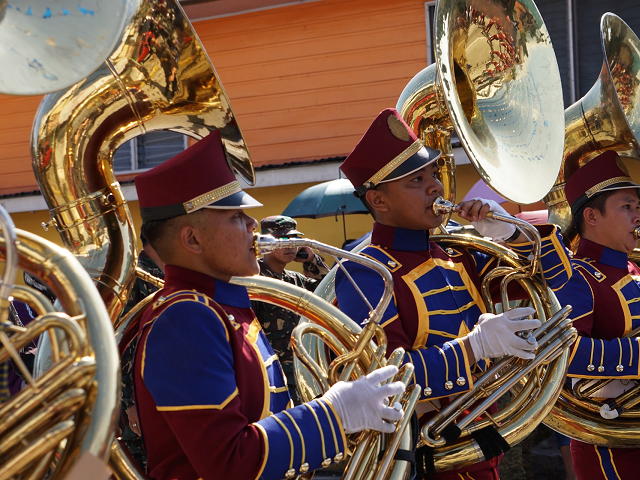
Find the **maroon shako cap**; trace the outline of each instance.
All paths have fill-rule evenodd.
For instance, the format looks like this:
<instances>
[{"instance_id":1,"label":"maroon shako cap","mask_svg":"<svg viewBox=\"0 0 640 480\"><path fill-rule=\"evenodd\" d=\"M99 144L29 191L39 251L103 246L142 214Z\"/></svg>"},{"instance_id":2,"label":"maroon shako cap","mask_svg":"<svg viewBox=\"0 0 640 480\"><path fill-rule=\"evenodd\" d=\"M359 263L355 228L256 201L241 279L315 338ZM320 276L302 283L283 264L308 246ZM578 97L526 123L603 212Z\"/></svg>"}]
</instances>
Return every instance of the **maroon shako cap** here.
<instances>
[{"instance_id":1,"label":"maroon shako cap","mask_svg":"<svg viewBox=\"0 0 640 480\"><path fill-rule=\"evenodd\" d=\"M206 137L174 157L152 169L139 175L134 179L140 205L142 221L157 221L195 212L202 208L231 209L259 207L263 205L242 190L227 161L219 130L215 130Z\"/></svg>"},{"instance_id":2,"label":"maroon shako cap","mask_svg":"<svg viewBox=\"0 0 640 480\"><path fill-rule=\"evenodd\" d=\"M359 142L343 163L340 168L355 187L355 195L362 198L367 190L375 188L378 184L399 179L433 162L440 157L442 151L423 146L422 142L402 119L396 110L390 108L382 111L373 122Z\"/></svg>"},{"instance_id":3,"label":"maroon shako cap","mask_svg":"<svg viewBox=\"0 0 640 480\"><path fill-rule=\"evenodd\" d=\"M608 191L629 188L640 188L631 178L623 162L615 151L606 151L593 159L574 173L567 181L565 187L565 194L574 218L588 201L596 195Z\"/></svg>"}]
</instances>

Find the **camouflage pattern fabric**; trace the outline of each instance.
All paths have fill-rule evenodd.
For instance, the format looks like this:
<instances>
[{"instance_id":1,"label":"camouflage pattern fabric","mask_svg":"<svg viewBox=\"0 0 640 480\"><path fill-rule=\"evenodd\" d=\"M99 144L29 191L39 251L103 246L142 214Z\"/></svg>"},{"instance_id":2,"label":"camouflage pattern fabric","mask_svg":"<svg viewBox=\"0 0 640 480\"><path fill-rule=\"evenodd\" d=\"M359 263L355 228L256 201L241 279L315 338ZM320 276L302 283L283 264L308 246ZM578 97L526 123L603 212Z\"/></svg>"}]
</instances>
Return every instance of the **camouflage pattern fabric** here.
<instances>
[{"instance_id":1,"label":"camouflage pattern fabric","mask_svg":"<svg viewBox=\"0 0 640 480\"><path fill-rule=\"evenodd\" d=\"M135 405L133 387L133 361L135 353L135 348L137 344L137 337L135 337L126 348L121 359L121 404L122 408L125 412L130 407ZM122 432L122 439L137 463L146 471L146 456L142 440L136 433L131 430L127 420ZM137 278L131 291L123 313L124 316L137 304L149 295L158 290L154 285ZM164 273L143 250L138 257L138 266L153 276L164 279Z\"/></svg>"},{"instance_id":2,"label":"camouflage pattern fabric","mask_svg":"<svg viewBox=\"0 0 640 480\"><path fill-rule=\"evenodd\" d=\"M295 386L294 366L290 340L292 331L298 323L299 316L286 309L262 302L251 302L254 311L264 330L266 335L279 359L286 377L291 397L296 405L301 403ZM275 278L308 290L314 291L321 279L328 273L329 269L321 257L316 254L311 262L304 262L304 270L311 276L306 276L297 272L286 270L281 274L275 272L266 265L263 260L259 260L260 274L266 277Z\"/></svg>"}]
</instances>

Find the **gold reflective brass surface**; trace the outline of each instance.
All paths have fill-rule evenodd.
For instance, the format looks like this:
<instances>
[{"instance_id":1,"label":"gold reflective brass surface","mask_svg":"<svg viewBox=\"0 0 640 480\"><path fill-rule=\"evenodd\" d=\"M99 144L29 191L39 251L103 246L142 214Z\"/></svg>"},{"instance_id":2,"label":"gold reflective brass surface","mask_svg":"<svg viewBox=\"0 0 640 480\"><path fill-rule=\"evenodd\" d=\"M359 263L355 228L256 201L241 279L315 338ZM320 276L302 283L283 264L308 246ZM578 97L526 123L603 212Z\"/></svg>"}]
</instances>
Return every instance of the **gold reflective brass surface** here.
<instances>
[{"instance_id":1,"label":"gold reflective brass surface","mask_svg":"<svg viewBox=\"0 0 640 480\"><path fill-rule=\"evenodd\" d=\"M436 6L435 37L436 62L417 74L404 89L397 103L397 109L412 129L429 146L441 149L444 155L442 178L445 189L445 199L454 201L455 192L454 163L451 147L451 134L455 131L472 162L485 182L501 195L516 203L528 204L538 201L549 191L557 175L562 155L563 135L558 126L563 124L563 104L559 71L548 32L533 1L529 0L508 3L470 0L440 0Z\"/></svg>"},{"instance_id":2,"label":"gold reflective brass surface","mask_svg":"<svg viewBox=\"0 0 640 480\"><path fill-rule=\"evenodd\" d=\"M53 222L65 245L80 261L94 279L113 320L119 316L134 278L136 251L136 237L124 196L114 174L112 164L114 151L128 140L148 132L168 129L200 139L216 128L220 130L230 164L248 183L254 183L255 175L247 147L224 89L199 39L178 3L173 0L140 1L128 0L124 33L119 44L104 65L84 80L66 90L46 96L39 107L32 131L32 151L34 172L43 195L49 207Z\"/></svg>"},{"instance_id":3,"label":"gold reflective brass surface","mask_svg":"<svg viewBox=\"0 0 640 480\"><path fill-rule=\"evenodd\" d=\"M565 110L565 144L562 167L553 189L544 199L549 209L549 222L560 225L573 250L577 249L579 237L572 223L571 212L564 193L565 182L580 168L605 150L615 150L623 157L640 161L640 145L638 141L640 133L640 40L622 19L611 13L606 13L601 20L601 40L604 57L603 66L598 80L585 96ZM629 409L623 412L618 418L606 419L599 414L603 404L593 399L576 396L571 388L564 387L554 408L544 421L546 425L570 437L595 445L619 448L640 446L640 426L637 421L640 416L640 409L635 408L638 401L624 402ZM637 263L638 255L635 251L629 258Z\"/></svg>"},{"instance_id":4,"label":"gold reflective brass surface","mask_svg":"<svg viewBox=\"0 0 640 480\"><path fill-rule=\"evenodd\" d=\"M573 249L577 248L578 238L577 233L571 224L571 212L564 193L565 182L581 167L605 150L615 150L623 157L640 160L640 146L638 140L640 133L640 40L621 18L611 13L602 16L601 25L601 40L604 57L602 69L598 80L584 97L565 110L565 140L562 165L555 184L544 200L549 210L549 222L560 226L566 238L570 240Z\"/></svg>"},{"instance_id":5,"label":"gold reflective brass surface","mask_svg":"<svg viewBox=\"0 0 640 480\"><path fill-rule=\"evenodd\" d=\"M561 313L561 308L553 292L549 290L539 275L526 277L519 274L532 269L530 265L523 265L514 253L508 249L488 240L470 235L431 235L431 240L437 242L445 248L449 247L478 250L500 259L501 277L510 273L525 291L538 316L544 323L540 331L541 335L539 353L546 347L548 355L532 369L527 371L527 362L513 358L503 359L496 369L488 373L496 376L480 390L472 390L468 397L474 400L485 400L505 386L513 377L520 378L519 384L511 389L514 397L492 417L499 425L497 429L510 445L515 445L528 436L550 411L561 390L568 365L568 347L577 334L569 321L564 320L568 312ZM492 422L484 416L480 420L468 424L463 430L462 436L454 443L443 446L440 437L436 438L438 444L434 454L435 466L438 473L466 467L483 460L482 453L470 435L470 431L488 426ZM335 268L321 282L314 293L332 302L335 298ZM315 362L327 369L326 351L321 343L306 339L306 345ZM311 382L310 398L322 392L315 383ZM487 311L497 311L493 302L487 305ZM486 303L488 289L483 284L483 297ZM458 418L464 409L447 418ZM358 246L355 250L361 250L369 241ZM297 377L298 381L306 381L303 375ZM553 324L545 321L555 316ZM482 377L476 381L482 383L487 380ZM487 278L497 278L490 273Z\"/></svg>"},{"instance_id":6,"label":"gold reflective brass surface","mask_svg":"<svg viewBox=\"0 0 640 480\"><path fill-rule=\"evenodd\" d=\"M420 396L419 386L408 386L413 374L413 365L401 366L405 351L397 348L386 360L387 338L379 323L386 308L392 298L393 280L387 268L367 257L304 238L276 239L269 235L255 234L254 245L256 252L264 254L282 248L306 246L335 258L343 258L367 266L383 277L385 285L382 297L369 314L365 328L361 327L338 309L320 297L308 291L281 281L260 276L245 278L234 278L232 282L247 287L252 300L263 301L288 309L302 316L300 323L293 331L291 340L298 388L303 401L310 401L325 393L332 385L341 380L354 380L361 376L386 365L397 365L400 369L393 380L403 382L407 388L404 393L395 397L391 403L399 402L405 413L393 434L383 434L373 431L366 431L348 436L350 458L342 476L343 480L400 480L408 478L410 467L409 462L393 460L397 449L410 444L409 420ZM332 351L336 357L330 363L326 355L327 349Z\"/></svg>"},{"instance_id":7,"label":"gold reflective brass surface","mask_svg":"<svg viewBox=\"0 0 640 480\"><path fill-rule=\"evenodd\" d=\"M98 458L106 460L119 411L119 360L110 320L105 307L89 276L69 252L32 234L17 230L18 242L19 267L42 280L60 300L64 313L52 312L52 306L40 293L23 287L15 290L15 297L30 304L40 316L23 329L14 331L10 341L17 350L45 332L64 331L65 349L59 347L56 334L51 335L54 344L51 362L34 377L34 382L0 405L0 478L43 478L51 466L55 464L55 469L48 478L64 478L83 452L89 452ZM4 236L0 240L0 261L6 261L7 246ZM0 348L0 363L7 359L8 350Z\"/></svg>"}]
</instances>

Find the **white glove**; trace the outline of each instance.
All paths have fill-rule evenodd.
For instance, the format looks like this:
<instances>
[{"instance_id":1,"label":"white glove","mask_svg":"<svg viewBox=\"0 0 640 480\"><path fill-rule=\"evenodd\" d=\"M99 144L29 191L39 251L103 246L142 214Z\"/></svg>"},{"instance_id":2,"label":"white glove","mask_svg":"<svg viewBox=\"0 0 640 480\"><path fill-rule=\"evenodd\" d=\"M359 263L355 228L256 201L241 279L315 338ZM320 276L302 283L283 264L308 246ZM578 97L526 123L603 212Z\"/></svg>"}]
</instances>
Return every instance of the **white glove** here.
<instances>
[{"instance_id":1,"label":"white glove","mask_svg":"<svg viewBox=\"0 0 640 480\"><path fill-rule=\"evenodd\" d=\"M471 222L474 227L482 236L491 238L497 241L503 241L509 238L514 234L516 229L515 225L497 220L487 218L483 218L482 220ZM492 200L487 200L477 197L472 200L481 201L490 206L490 211L507 216L511 216L498 203Z\"/></svg>"},{"instance_id":2,"label":"white glove","mask_svg":"<svg viewBox=\"0 0 640 480\"><path fill-rule=\"evenodd\" d=\"M324 395L322 399L328 400L334 407L342 423L345 433L355 433L363 430L370 429L386 433L393 433L396 425L384 421L395 422L401 419L404 414L402 409L398 410L385 404L385 400L404 391L406 386L400 381L380 386L379 384L394 376L399 370L394 366L386 366L356 380L347 382L341 381L332 386Z\"/></svg>"},{"instance_id":3,"label":"white glove","mask_svg":"<svg viewBox=\"0 0 640 480\"><path fill-rule=\"evenodd\" d=\"M476 360L483 358L493 358L505 355L510 355L525 359L531 359L535 358L533 351L538 347L537 343L531 344L525 339L519 337L515 333L519 331L537 329L541 324L540 320L532 319L514 320L514 319L534 314L535 308L526 307L513 309L499 315L487 314L480 315L478 322L473 329L467 336Z\"/></svg>"}]
</instances>

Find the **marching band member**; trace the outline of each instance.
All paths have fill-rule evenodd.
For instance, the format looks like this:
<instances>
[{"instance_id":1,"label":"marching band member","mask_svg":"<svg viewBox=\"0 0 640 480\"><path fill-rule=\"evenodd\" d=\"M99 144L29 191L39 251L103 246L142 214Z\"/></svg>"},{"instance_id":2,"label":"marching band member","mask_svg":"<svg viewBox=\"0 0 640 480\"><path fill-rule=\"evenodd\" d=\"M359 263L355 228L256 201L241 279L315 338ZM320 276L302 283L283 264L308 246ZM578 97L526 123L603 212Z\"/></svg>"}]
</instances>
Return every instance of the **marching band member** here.
<instances>
[{"instance_id":1,"label":"marching band member","mask_svg":"<svg viewBox=\"0 0 640 480\"><path fill-rule=\"evenodd\" d=\"M291 402L281 367L252 310L246 288L229 283L232 276L251 276L259 272L253 245L253 233L258 223L243 210L261 205L241 189L227 162L219 131L214 131L198 143L159 166L138 176L136 183L143 221L142 232L165 264L165 287L156 293L152 305L143 313L134 363L134 382L140 425L148 457L148 472L153 479L275 479L288 478L326 466L345 457L345 434L370 429L391 432L403 413L382 403L388 398L405 390L401 381L378 386L398 371L394 366L380 369L354 382L338 382L322 397L306 404L287 409Z\"/></svg>"},{"instance_id":2,"label":"marching band member","mask_svg":"<svg viewBox=\"0 0 640 480\"><path fill-rule=\"evenodd\" d=\"M543 237L541 262L545 277L561 304L573 306L573 324L580 336L571 349L568 376L574 379L616 379L591 396L599 398L614 398L633 386L640 375L640 351L637 338L621 338L640 325L640 269L627 258L637 245L633 230L640 225L640 185L633 182L618 155L612 151L606 151L581 168L566 182L565 191L575 226L581 237L577 254L572 256L564 247L557 226L547 225L538 227ZM571 440L571 450L574 469L579 480L599 480L604 479L629 480L638 478L640 450L633 448L606 448ZM524 259L530 254L530 243L509 245Z\"/></svg>"},{"instance_id":3,"label":"marching band member","mask_svg":"<svg viewBox=\"0 0 640 480\"><path fill-rule=\"evenodd\" d=\"M392 274L394 282L394 301L388 308L381 322L389 342L388 353L400 346L407 351L405 360L415 366L414 382L422 386L422 395L417 411L425 412L429 402L472 389L474 368L481 359L506 355L515 355L522 358L533 358L531 351L538 347L515 335L516 331L537 328L539 320L533 319L516 322L515 318L532 314L535 310L528 308L516 309L500 315L487 314L480 293L480 276L490 269L491 258L477 252L441 247L429 239L429 230L442 224L442 216L436 216L432 209L433 201L443 194L443 185L436 179L437 168L436 161L442 152L424 146L393 108L380 113L340 168L356 188L356 192L375 219L370 245L361 252L385 265ZM418 471L442 480L466 478L498 480L499 456L493 458L487 450L485 460L464 470L435 474L432 464L418 460ZM367 318L369 309L346 276L339 269L336 278L336 291L339 307L357 322ZM382 280L365 267L346 261L344 266L372 305L381 297L384 286ZM513 235L513 228L503 239Z\"/></svg>"}]
</instances>

